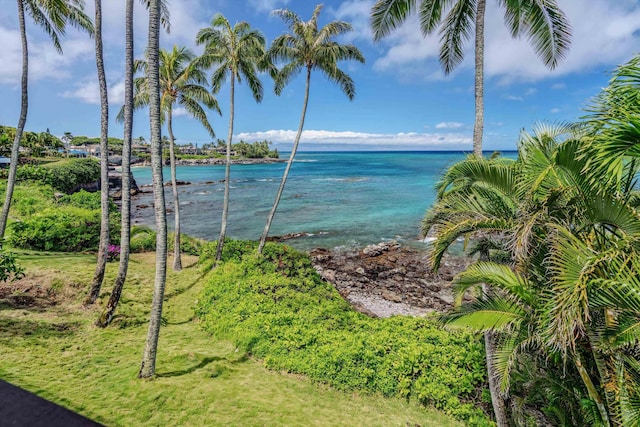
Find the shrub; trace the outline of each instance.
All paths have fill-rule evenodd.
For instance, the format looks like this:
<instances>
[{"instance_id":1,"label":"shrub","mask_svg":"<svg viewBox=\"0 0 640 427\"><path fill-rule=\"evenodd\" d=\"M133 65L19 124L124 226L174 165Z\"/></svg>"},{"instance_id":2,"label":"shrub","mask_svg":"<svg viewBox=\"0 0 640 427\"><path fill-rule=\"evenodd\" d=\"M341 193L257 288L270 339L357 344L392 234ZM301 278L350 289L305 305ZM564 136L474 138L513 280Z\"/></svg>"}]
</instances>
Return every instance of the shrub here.
<instances>
[{"instance_id":1,"label":"shrub","mask_svg":"<svg viewBox=\"0 0 640 427\"><path fill-rule=\"evenodd\" d=\"M62 196L58 199L58 203L91 210L101 210L101 192L89 192L81 188L81 190L71 194ZM117 205L109 198L109 211L111 214L119 212L118 211Z\"/></svg>"},{"instance_id":2,"label":"shrub","mask_svg":"<svg viewBox=\"0 0 640 427\"><path fill-rule=\"evenodd\" d=\"M132 229L130 247L130 251L133 253L155 251L156 245L156 232L147 226L134 226ZM193 237L183 234L181 234L181 240L180 245L182 253L192 255L199 256L201 252L202 248L205 244L204 240ZM168 233L168 251L173 251L173 244L174 242L173 233Z\"/></svg>"},{"instance_id":3,"label":"shrub","mask_svg":"<svg viewBox=\"0 0 640 427\"><path fill-rule=\"evenodd\" d=\"M0 245L0 284L9 281L17 280L24 277L24 269L18 265L18 264L13 253L4 251Z\"/></svg>"},{"instance_id":4,"label":"shrub","mask_svg":"<svg viewBox=\"0 0 640 427\"><path fill-rule=\"evenodd\" d=\"M107 261L110 262L115 261L119 258L121 250L120 246L112 244L109 244L107 248Z\"/></svg>"},{"instance_id":5,"label":"shrub","mask_svg":"<svg viewBox=\"0 0 640 427\"><path fill-rule=\"evenodd\" d=\"M471 335L463 332L452 333L439 328L434 321L424 318L395 317L388 319L373 319L354 311L339 295L332 286L322 281L306 255L281 245L270 243L265 246L263 258L253 255L253 243L239 242L230 246L227 261L216 269L199 299L197 310L204 328L218 338L231 340L241 349L262 359L268 367L303 374L342 390L362 390L387 396L400 396L433 406L464 420L468 425L483 425L489 422L478 406L480 402L475 400L485 382L484 355L481 343Z\"/></svg>"},{"instance_id":6,"label":"shrub","mask_svg":"<svg viewBox=\"0 0 640 427\"><path fill-rule=\"evenodd\" d=\"M11 218L25 218L50 207L54 207L54 190L49 186L34 182L30 183L25 182L15 186L11 207ZM4 198L6 183L0 184L0 192Z\"/></svg>"},{"instance_id":7,"label":"shrub","mask_svg":"<svg viewBox=\"0 0 640 427\"><path fill-rule=\"evenodd\" d=\"M9 240L13 246L28 249L51 251L74 252L88 250L96 250L99 242L100 224L100 210L89 210L72 206L64 205L58 207L46 209L21 222L15 222L10 225L11 233ZM119 228L119 222L116 217L111 221L110 236L118 242Z\"/></svg>"},{"instance_id":8,"label":"shrub","mask_svg":"<svg viewBox=\"0 0 640 427\"><path fill-rule=\"evenodd\" d=\"M41 165L25 165L18 168L17 173L17 181L24 181L28 180L35 181L52 186L56 190L67 193L71 193L77 189L82 184L88 184L96 182L100 179L100 165L95 159L65 159L59 161L48 163Z\"/></svg>"}]
</instances>

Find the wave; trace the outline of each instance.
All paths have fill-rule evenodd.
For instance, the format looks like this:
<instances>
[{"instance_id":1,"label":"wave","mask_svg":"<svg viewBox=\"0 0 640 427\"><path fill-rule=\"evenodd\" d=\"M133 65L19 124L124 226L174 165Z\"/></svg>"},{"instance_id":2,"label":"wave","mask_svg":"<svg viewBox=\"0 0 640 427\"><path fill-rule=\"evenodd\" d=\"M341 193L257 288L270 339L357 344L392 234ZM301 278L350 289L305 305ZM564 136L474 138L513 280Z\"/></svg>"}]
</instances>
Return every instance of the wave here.
<instances>
[{"instance_id":1,"label":"wave","mask_svg":"<svg viewBox=\"0 0 640 427\"><path fill-rule=\"evenodd\" d=\"M312 182L361 182L369 180L369 178L365 177L359 177L337 178L333 178L329 177L331 178L316 178L312 179Z\"/></svg>"}]
</instances>

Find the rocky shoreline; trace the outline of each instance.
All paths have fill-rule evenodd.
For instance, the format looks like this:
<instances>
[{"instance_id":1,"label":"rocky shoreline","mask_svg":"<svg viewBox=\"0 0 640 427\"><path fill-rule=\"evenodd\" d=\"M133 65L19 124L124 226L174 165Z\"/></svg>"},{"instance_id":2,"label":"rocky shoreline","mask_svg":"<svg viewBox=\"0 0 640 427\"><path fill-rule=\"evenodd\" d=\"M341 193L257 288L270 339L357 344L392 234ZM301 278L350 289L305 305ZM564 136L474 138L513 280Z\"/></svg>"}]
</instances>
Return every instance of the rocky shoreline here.
<instances>
[{"instance_id":1,"label":"rocky shoreline","mask_svg":"<svg viewBox=\"0 0 640 427\"><path fill-rule=\"evenodd\" d=\"M215 165L226 165L226 160L224 157L216 158L192 159L176 159L176 165L181 166ZM236 158L231 160L231 165L242 165L265 164L282 163L287 161L287 159L273 158ZM150 162L146 161L135 163L135 167L146 167L150 166ZM165 159L165 165L169 165L169 159Z\"/></svg>"},{"instance_id":2,"label":"rocky shoreline","mask_svg":"<svg viewBox=\"0 0 640 427\"><path fill-rule=\"evenodd\" d=\"M434 312L444 312L450 310L454 303L454 294L451 284L452 277L466 268L471 261L467 258L450 256L446 256L437 275L430 270L425 252L404 247L394 241L367 246L361 250L315 249L309 252L314 266L324 280L334 285L340 294L353 305L355 309L373 317L389 317L395 315L406 315L419 316Z\"/></svg>"}]
</instances>

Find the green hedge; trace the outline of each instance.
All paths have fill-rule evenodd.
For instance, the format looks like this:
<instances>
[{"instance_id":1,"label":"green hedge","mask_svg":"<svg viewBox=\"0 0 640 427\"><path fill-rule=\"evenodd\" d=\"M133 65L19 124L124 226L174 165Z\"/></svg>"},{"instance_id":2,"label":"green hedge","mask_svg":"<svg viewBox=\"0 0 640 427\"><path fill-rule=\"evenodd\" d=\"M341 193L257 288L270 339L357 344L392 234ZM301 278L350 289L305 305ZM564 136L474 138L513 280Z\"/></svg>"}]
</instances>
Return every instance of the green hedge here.
<instances>
[{"instance_id":1,"label":"green hedge","mask_svg":"<svg viewBox=\"0 0 640 427\"><path fill-rule=\"evenodd\" d=\"M479 407L485 379L484 354L482 345L476 337L466 333L452 333L439 328L432 320L424 318L395 317L388 319L373 319L354 311L339 295L332 286L322 281L306 255L276 244L267 244L263 258L254 255L254 244L244 243L229 245L222 265L217 267L199 299L197 312L205 329L218 338L231 340L242 350L263 359L269 368L303 374L342 390L357 390L417 400L423 404L435 407L455 416L470 425L488 425L489 421Z\"/></svg>"},{"instance_id":2,"label":"green hedge","mask_svg":"<svg viewBox=\"0 0 640 427\"><path fill-rule=\"evenodd\" d=\"M100 210L89 210L68 205L54 207L35 214L21 222L15 222L10 225L11 232L8 241L15 247L37 250L69 252L92 251L97 250L99 242L100 224ZM114 241L118 240L120 223L117 217L113 216L111 221L110 234Z\"/></svg>"},{"instance_id":3,"label":"green hedge","mask_svg":"<svg viewBox=\"0 0 640 427\"><path fill-rule=\"evenodd\" d=\"M94 183L100 179L100 167L99 162L93 159L86 158L84 159L66 159L41 165L25 165L18 168L17 173L17 181L23 181L28 180L37 181L51 186L56 190L69 193L77 189L78 185Z\"/></svg>"},{"instance_id":4,"label":"green hedge","mask_svg":"<svg viewBox=\"0 0 640 427\"><path fill-rule=\"evenodd\" d=\"M155 251L156 245L156 232L147 226L133 226L132 228L130 244L130 251L133 253L148 252ZM199 256L205 241L200 239L183 234L181 234L181 240L180 245L182 253L192 255ZM168 251L172 253L174 244L174 234L169 232L167 241L168 245Z\"/></svg>"}]
</instances>

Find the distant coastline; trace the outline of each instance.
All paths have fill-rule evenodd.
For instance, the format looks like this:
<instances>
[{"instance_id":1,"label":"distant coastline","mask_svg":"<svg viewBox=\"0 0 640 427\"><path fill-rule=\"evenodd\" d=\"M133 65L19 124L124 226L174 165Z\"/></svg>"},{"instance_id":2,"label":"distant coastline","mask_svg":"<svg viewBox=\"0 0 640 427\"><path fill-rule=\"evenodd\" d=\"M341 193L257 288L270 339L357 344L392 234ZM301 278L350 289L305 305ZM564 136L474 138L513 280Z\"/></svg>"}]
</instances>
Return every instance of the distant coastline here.
<instances>
[{"instance_id":1,"label":"distant coastline","mask_svg":"<svg viewBox=\"0 0 640 427\"><path fill-rule=\"evenodd\" d=\"M176 159L176 165L181 166L213 165L225 165L226 159L224 158L206 158L202 159ZM255 164L261 164L282 163L287 161L286 159L274 158L238 158L234 159L231 159L231 164L237 165L238 164L248 165ZM133 167L150 167L150 161L143 161L131 165ZM165 160L165 165L169 164L168 160Z\"/></svg>"}]
</instances>

